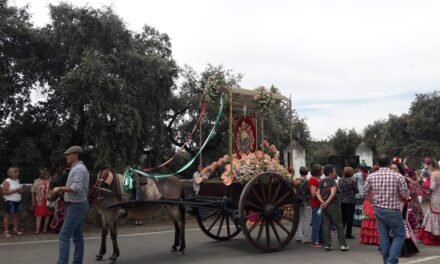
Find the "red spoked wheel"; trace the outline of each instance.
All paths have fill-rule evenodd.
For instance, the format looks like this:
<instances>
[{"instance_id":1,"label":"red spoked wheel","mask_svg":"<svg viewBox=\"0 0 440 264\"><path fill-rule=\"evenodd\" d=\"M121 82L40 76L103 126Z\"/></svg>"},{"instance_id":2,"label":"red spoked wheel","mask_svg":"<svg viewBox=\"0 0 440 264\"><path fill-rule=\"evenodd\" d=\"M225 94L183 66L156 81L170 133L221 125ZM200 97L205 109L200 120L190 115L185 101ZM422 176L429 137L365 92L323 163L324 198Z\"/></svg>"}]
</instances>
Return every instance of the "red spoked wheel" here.
<instances>
[{"instance_id":1,"label":"red spoked wheel","mask_svg":"<svg viewBox=\"0 0 440 264\"><path fill-rule=\"evenodd\" d=\"M240 216L246 219L242 224L242 231L246 238L257 248L264 252L273 252L278 251L285 247L293 238L297 229L299 221L299 211L293 186L284 178L278 174L270 173L263 173L252 179L245 186L240 198L239 205L239 212Z\"/></svg>"}]
</instances>

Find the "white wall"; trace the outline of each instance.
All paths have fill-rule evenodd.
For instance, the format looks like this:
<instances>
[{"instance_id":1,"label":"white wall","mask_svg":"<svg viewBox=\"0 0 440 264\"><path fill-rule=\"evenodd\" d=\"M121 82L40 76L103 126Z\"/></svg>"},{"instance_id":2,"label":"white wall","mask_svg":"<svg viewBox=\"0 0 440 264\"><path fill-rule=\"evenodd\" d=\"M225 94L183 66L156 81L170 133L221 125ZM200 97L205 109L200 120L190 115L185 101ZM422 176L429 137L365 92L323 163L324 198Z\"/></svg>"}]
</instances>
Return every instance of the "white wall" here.
<instances>
[{"instance_id":1,"label":"white wall","mask_svg":"<svg viewBox=\"0 0 440 264\"><path fill-rule=\"evenodd\" d=\"M287 148L283 150L284 164L287 166L289 163L295 171L295 176L299 175L299 168L302 166L306 166L305 151L305 150L298 142L294 141L292 141L292 142ZM290 162L288 162L288 153L291 153L290 158Z\"/></svg>"},{"instance_id":2,"label":"white wall","mask_svg":"<svg viewBox=\"0 0 440 264\"><path fill-rule=\"evenodd\" d=\"M365 160L366 164L371 167L373 166L373 152L364 144L362 147L360 144L356 151L356 155L360 156L359 157L359 161L361 164L362 160ZM362 142L361 144L363 144Z\"/></svg>"}]
</instances>

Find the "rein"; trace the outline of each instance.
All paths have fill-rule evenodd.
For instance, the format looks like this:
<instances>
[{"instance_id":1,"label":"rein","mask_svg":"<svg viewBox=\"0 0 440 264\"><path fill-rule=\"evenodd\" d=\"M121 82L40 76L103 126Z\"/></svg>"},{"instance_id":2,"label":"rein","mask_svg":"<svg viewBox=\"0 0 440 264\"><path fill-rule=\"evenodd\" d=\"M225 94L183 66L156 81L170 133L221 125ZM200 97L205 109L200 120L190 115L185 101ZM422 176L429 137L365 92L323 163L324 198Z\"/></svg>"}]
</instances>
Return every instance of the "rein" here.
<instances>
[{"instance_id":1,"label":"rein","mask_svg":"<svg viewBox=\"0 0 440 264\"><path fill-rule=\"evenodd\" d=\"M65 204L61 199L61 197L59 197L53 202L55 205L54 207L55 209L52 221L51 222L50 226L53 230L57 230L59 228L59 224L63 222L65 215Z\"/></svg>"},{"instance_id":2,"label":"rein","mask_svg":"<svg viewBox=\"0 0 440 264\"><path fill-rule=\"evenodd\" d=\"M94 196L97 190L98 190L98 186L100 183L100 178L101 172L100 172L97 177L95 182L90 192L89 191L88 200L89 204L92 204L93 200L94 200L95 196Z\"/></svg>"}]
</instances>

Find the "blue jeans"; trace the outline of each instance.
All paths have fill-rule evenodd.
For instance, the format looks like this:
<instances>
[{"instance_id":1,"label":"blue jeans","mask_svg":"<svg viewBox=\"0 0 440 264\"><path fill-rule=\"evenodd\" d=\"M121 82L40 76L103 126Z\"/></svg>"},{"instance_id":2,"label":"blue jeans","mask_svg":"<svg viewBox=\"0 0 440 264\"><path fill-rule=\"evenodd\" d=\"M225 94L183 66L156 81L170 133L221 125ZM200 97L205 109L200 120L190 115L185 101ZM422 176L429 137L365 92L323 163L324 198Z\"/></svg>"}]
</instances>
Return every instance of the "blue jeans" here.
<instances>
[{"instance_id":1,"label":"blue jeans","mask_svg":"<svg viewBox=\"0 0 440 264\"><path fill-rule=\"evenodd\" d=\"M321 230L322 226L322 220L321 215L318 215L317 213L319 209L320 208L312 208L312 223L311 221L312 227L312 242L318 242L318 243L322 241L322 234Z\"/></svg>"},{"instance_id":2,"label":"blue jeans","mask_svg":"<svg viewBox=\"0 0 440 264\"><path fill-rule=\"evenodd\" d=\"M83 228L83 221L89 209L89 205L87 201L80 203L72 203L67 205L66 213L63 224L61 230L59 234L59 255L57 263L60 264L68 264L69 260L70 240L73 237L74 249L73 263L78 264L83 262L84 249Z\"/></svg>"},{"instance_id":3,"label":"blue jeans","mask_svg":"<svg viewBox=\"0 0 440 264\"><path fill-rule=\"evenodd\" d=\"M405 240L405 229L401 211L398 209L389 209L374 207L375 212L376 216L377 226L379 236L380 248L383 259L383 264L393 264L398 263L398 259L400 255L401 250ZM394 236L391 244L390 242L390 230Z\"/></svg>"}]
</instances>

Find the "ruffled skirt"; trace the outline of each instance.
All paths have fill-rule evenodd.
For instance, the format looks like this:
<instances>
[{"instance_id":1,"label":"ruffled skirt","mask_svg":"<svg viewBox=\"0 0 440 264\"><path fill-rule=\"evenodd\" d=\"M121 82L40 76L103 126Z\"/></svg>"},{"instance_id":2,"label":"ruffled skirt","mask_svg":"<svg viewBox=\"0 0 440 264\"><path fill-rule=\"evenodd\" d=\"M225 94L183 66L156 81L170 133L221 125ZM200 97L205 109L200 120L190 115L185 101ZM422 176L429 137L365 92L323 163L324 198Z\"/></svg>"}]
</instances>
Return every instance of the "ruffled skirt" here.
<instances>
[{"instance_id":1,"label":"ruffled skirt","mask_svg":"<svg viewBox=\"0 0 440 264\"><path fill-rule=\"evenodd\" d=\"M360 243L374 245L378 245L379 243L379 238L377 229L376 220L375 218L367 218L363 220L362 221L360 232Z\"/></svg>"}]
</instances>

